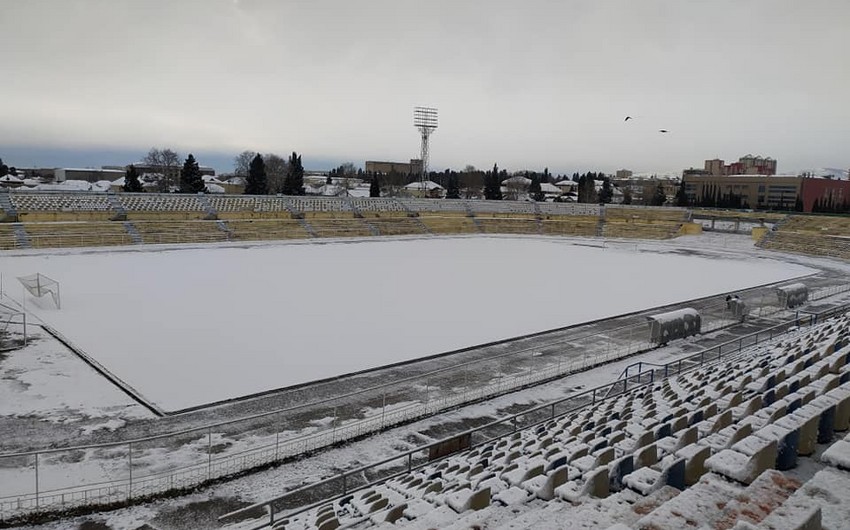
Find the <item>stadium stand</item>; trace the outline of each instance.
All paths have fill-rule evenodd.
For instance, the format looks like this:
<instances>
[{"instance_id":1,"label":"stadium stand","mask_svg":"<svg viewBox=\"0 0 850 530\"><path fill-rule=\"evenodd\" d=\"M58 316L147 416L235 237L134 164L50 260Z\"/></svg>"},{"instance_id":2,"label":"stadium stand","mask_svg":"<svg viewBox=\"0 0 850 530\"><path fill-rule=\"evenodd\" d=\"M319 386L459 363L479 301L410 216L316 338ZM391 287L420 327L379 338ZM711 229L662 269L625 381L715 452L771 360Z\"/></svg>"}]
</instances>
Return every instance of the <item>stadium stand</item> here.
<instances>
[{"instance_id":1,"label":"stadium stand","mask_svg":"<svg viewBox=\"0 0 850 530\"><path fill-rule=\"evenodd\" d=\"M10 193L9 198L17 214L19 220L23 222L52 221L107 221L114 217L116 213L106 193L83 193L27 192L25 193Z\"/></svg>"},{"instance_id":2,"label":"stadium stand","mask_svg":"<svg viewBox=\"0 0 850 530\"><path fill-rule=\"evenodd\" d=\"M302 239L309 238L310 234L298 220L292 219L259 219L255 220L231 220L227 222L227 226L230 231L232 240L245 241L261 241L295 239Z\"/></svg>"},{"instance_id":3,"label":"stadium stand","mask_svg":"<svg viewBox=\"0 0 850 530\"><path fill-rule=\"evenodd\" d=\"M773 230L768 231L765 236L756 244L762 248L809 255L833 257L844 259L850 258L850 218L838 216L809 216L793 215L775 225Z\"/></svg>"},{"instance_id":4,"label":"stadium stand","mask_svg":"<svg viewBox=\"0 0 850 530\"><path fill-rule=\"evenodd\" d=\"M762 248L847 259L850 255L850 219L839 216L810 216L757 212L695 210L635 206L514 201L444 200L437 199L274 196L101 193L85 192L4 191L1 195L5 223L26 222L26 229L4 230L6 248L27 248L26 231L32 231L39 239L33 245L43 249L48 246L111 245L130 243L191 243L232 239L244 241L320 237L361 237L381 235L464 234L476 233L658 239L674 238L690 217L705 216L756 222L769 221L775 224L757 244ZM78 222L102 223L109 220L127 220L130 239L124 239L117 228L103 223L92 227L70 226ZM220 221L216 224L193 224L199 220ZM239 223L247 220L280 222ZM98 227L105 229L102 237L97 237ZM185 226L177 226L178 222L190 222Z\"/></svg>"},{"instance_id":5,"label":"stadium stand","mask_svg":"<svg viewBox=\"0 0 850 530\"><path fill-rule=\"evenodd\" d=\"M540 233L541 226L539 220L535 218L492 217L482 217L476 216L476 220L483 233L498 234L519 234L532 235Z\"/></svg>"},{"instance_id":6,"label":"stadium stand","mask_svg":"<svg viewBox=\"0 0 850 530\"><path fill-rule=\"evenodd\" d=\"M225 241L229 240L229 233L221 228L217 221L192 220L194 221L137 221L132 223L144 244L194 243Z\"/></svg>"},{"instance_id":7,"label":"stadium stand","mask_svg":"<svg viewBox=\"0 0 850 530\"><path fill-rule=\"evenodd\" d=\"M605 237L624 238L657 239L665 239L675 237L682 225L687 220L688 210L676 208L646 208L636 209L632 207L618 207L606 206L605 211L605 222L602 233Z\"/></svg>"},{"instance_id":8,"label":"stadium stand","mask_svg":"<svg viewBox=\"0 0 850 530\"><path fill-rule=\"evenodd\" d=\"M547 235L568 236L587 236L591 237L597 235L600 223L598 218L591 216L548 216L540 221L542 233Z\"/></svg>"},{"instance_id":9,"label":"stadium stand","mask_svg":"<svg viewBox=\"0 0 850 530\"><path fill-rule=\"evenodd\" d=\"M211 207L215 209L220 219L240 219L286 217L291 217L284 198L268 196L233 196L211 195L208 199Z\"/></svg>"},{"instance_id":10,"label":"stadium stand","mask_svg":"<svg viewBox=\"0 0 850 530\"><path fill-rule=\"evenodd\" d=\"M360 487L334 499L314 504L275 521L273 508L267 518L276 529L391 528L543 528L558 520L558 528L581 528L657 530L689 528L736 529L795 529L846 528L850 479L850 435L833 443L834 433L850 429L850 317L844 315L786 336L769 345L758 345L717 363L699 365L668 378L661 373L628 392L623 392L521 431L503 435L482 444ZM806 466L822 467L809 478L794 478L802 457L808 459ZM247 508L268 507L282 498ZM827 449L819 459L815 458L818 447Z\"/></svg>"},{"instance_id":11,"label":"stadium stand","mask_svg":"<svg viewBox=\"0 0 850 530\"><path fill-rule=\"evenodd\" d=\"M206 207L199 199L197 195L171 194L146 194L123 193L117 195L118 200L125 211L128 219L133 221L138 220L149 220L170 219L174 220L185 219L203 219L206 215Z\"/></svg>"},{"instance_id":12,"label":"stadium stand","mask_svg":"<svg viewBox=\"0 0 850 530\"><path fill-rule=\"evenodd\" d=\"M132 238L121 222L107 221L105 222L65 222L43 223L24 223L23 227L27 234L31 248L79 247L129 245L134 243Z\"/></svg>"},{"instance_id":13,"label":"stadium stand","mask_svg":"<svg viewBox=\"0 0 850 530\"><path fill-rule=\"evenodd\" d=\"M392 198L360 198L350 197L350 203L358 212L367 217L407 216L410 210L406 208L399 202Z\"/></svg>"},{"instance_id":14,"label":"stadium stand","mask_svg":"<svg viewBox=\"0 0 850 530\"><path fill-rule=\"evenodd\" d=\"M10 223L2 223L0 226L0 250L10 250L18 248L18 244L13 225Z\"/></svg>"},{"instance_id":15,"label":"stadium stand","mask_svg":"<svg viewBox=\"0 0 850 530\"><path fill-rule=\"evenodd\" d=\"M434 234L468 234L479 233L480 231L471 217L461 213L454 214L450 213L443 213L438 215L420 215L418 219Z\"/></svg>"},{"instance_id":16,"label":"stadium stand","mask_svg":"<svg viewBox=\"0 0 850 530\"><path fill-rule=\"evenodd\" d=\"M425 235L430 233L426 225L418 218L412 218L406 216L402 217L385 217L375 218L369 217L368 223L377 230L379 235L385 236L394 235Z\"/></svg>"}]
</instances>

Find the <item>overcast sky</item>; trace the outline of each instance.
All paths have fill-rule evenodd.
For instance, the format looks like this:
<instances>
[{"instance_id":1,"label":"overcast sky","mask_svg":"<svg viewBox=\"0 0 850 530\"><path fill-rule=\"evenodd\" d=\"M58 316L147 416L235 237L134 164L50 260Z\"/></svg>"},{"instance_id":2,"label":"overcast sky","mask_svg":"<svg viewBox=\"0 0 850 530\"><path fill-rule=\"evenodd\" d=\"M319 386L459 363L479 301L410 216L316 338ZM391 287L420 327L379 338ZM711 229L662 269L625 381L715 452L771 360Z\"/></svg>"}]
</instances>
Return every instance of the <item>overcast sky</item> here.
<instances>
[{"instance_id":1,"label":"overcast sky","mask_svg":"<svg viewBox=\"0 0 850 530\"><path fill-rule=\"evenodd\" d=\"M58 153L143 153L153 145L209 154L224 161L244 149L283 153L298 150L309 169L326 161L403 160L419 156L419 137L411 122L414 105L439 107L439 128L432 138L432 170L464 166L549 169L558 172L626 167L638 171L666 171L701 165L706 157L732 160L749 153L778 158L780 172L813 167L850 168L850 3L846 0L615 0L558 1L328 0L79 1L0 0L0 156L8 162L26 152L22 165L45 163Z\"/></svg>"}]
</instances>

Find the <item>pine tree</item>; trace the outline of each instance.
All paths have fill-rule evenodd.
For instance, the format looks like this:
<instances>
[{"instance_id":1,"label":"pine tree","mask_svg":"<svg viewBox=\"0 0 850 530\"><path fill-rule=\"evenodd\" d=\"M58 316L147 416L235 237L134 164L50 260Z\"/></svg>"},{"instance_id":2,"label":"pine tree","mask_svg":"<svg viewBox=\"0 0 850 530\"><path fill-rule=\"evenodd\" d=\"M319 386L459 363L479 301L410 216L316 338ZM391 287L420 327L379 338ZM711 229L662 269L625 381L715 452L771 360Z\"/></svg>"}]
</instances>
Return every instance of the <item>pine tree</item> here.
<instances>
[{"instance_id":1,"label":"pine tree","mask_svg":"<svg viewBox=\"0 0 850 530\"><path fill-rule=\"evenodd\" d=\"M370 185L370 197L380 197L380 183L379 178L376 173L372 178Z\"/></svg>"},{"instance_id":2,"label":"pine tree","mask_svg":"<svg viewBox=\"0 0 850 530\"><path fill-rule=\"evenodd\" d=\"M603 204L610 204L613 199L613 189L610 182L609 178L605 177L603 180L603 185L598 198L599 202Z\"/></svg>"},{"instance_id":3,"label":"pine tree","mask_svg":"<svg viewBox=\"0 0 850 530\"><path fill-rule=\"evenodd\" d=\"M144 191L143 187L139 179L137 171L134 165L130 165L125 174L125 182L122 188L124 192L128 192L135 193Z\"/></svg>"},{"instance_id":4,"label":"pine tree","mask_svg":"<svg viewBox=\"0 0 850 530\"><path fill-rule=\"evenodd\" d=\"M652 199L652 205L659 206L663 206L666 202L666 196L663 185L659 182L656 188L655 194Z\"/></svg>"},{"instance_id":5,"label":"pine tree","mask_svg":"<svg viewBox=\"0 0 850 530\"><path fill-rule=\"evenodd\" d=\"M675 205L681 207L685 207L689 206L689 201L685 189L685 182L683 178L677 191Z\"/></svg>"},{"instance_id":6,"label":"pine tree","mask_svg":"<svg viewBox=\"0 0 850 530\"><path fill-rule=\"evenodd\" d=\"M541 184L538 176L535 173L531 178L531 182L529 188L529 194L533 200L539 202L544 200L544 195L541 188Z\"/></svg>"},{"instance_id":7,"label":"pine tree","mask_svg":"<svg viewBox=\"0 0 850 530\"><path fill-rule=\"evenodd\" d=\"M206 191L205 185L197 162L191 153L190 153L185 161L180 174L180 184L179 189L180 193L197 193Z\"/></svg>"},{"instance_id":8,"label":"pine tree","mask_svg":"<svg viewBox=\"0 0 850 530\"><path fill-rule=\"evenodd\" d=\"M3 163L2 159L0 159L0 177L6 176L9 172L9 167Z\"/></svg>"},{"instance_id":9,"label":"pine tree","mask_svg":"<svg viewBox=\"0 0 850 530\"><path fill-rule=\"evenodd\" d=\"M457 174L454 172L450 172L448 179L446 197L448 199L459 199L460 197L459 180Z\"/></svg>"},{"instance_id":10,"label":"pine tree","mask_svg":"<svg viewBox=\"0 0 850 530\"><path fill-rule=\"evenodd\" d=\"M552 183L551 178L551 176L549 172L548 167L545 167L543 173L543 177L542 175L541 182L544 183Z\"/></svg>"},{"instance_id":11,"label":"pine tree","mask_svg":"<svg viewBox=\"0 0 850 530\"><path fill-rule=\"evenodd\" d=\"M249 166L244 194L251 195L265 195L269 193L268 184L268 180L266 172L265 161L258 152L251 161Z\"/></svg>"},{"instance_id":12,"label":"pine tree","mask_svg":"<svg viewBox=\"0 0 850 530\"><path fill-rule=\"evenodd\" d=\"M282 193L285 195L305 195L303 178L304 172L301 160L301 156L298 155L294 150L289 159L287 176L285 178Z\"/></svg>"},{"instance_id":13,"label":"pine tree","mask_svg":"<svg viewBox=\"0 0 850 530\"><path fill-rule=\"evenodd\" d=\"M485 177L485 185L484 194L486 200L502 200L500 174L497 166L495 163L492 171L487 173Z\"/></svg>"}]
</instances>

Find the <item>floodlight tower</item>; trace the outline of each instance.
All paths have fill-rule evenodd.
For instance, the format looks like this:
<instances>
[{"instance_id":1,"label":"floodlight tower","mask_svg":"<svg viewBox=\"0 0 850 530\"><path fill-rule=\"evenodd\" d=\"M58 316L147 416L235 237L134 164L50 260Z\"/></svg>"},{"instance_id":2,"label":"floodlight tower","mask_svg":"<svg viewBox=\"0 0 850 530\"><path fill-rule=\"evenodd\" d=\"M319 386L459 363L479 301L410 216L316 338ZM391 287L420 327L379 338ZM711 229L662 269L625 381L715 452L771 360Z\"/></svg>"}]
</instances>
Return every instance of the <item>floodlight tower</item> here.
<instances>
[{"instance_id":1,"label":"floodlight tower","mask_svg":"<svg viewBox=\"0 0 850 530\"><path fill-rule=\"evenodd\" d=\"M414 125L419 131L421 135L421 153L420 190L424 195L424 188L428 173L429 151L429 137L438 126L437 109L428 107L414 107Z\"/></svg>"}]
</instances>

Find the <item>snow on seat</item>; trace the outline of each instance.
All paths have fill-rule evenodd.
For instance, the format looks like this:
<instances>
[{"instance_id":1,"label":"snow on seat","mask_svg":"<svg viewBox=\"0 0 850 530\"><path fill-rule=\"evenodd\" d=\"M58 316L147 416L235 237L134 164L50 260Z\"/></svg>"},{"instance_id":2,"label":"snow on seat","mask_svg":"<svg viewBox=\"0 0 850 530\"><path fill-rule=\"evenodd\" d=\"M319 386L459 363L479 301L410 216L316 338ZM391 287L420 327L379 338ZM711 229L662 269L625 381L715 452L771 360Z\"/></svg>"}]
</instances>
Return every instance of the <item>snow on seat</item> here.
<instances>
[{"instance_id":1,"label":"snow on seat","mask_svg":"<svg viewBox=\"0 0 850 530\"><path fill-rule=\"evenodd\" d=\"M685 484L689 486L696 484L699 480L707 471L705 466L705 462L711 455L711 447L701 445L694 443L676 451L674 455L685 459Z\"/></svg>"},{"instance_id":2,"label":"snow on seat","mask_svg":"<svg viewBox=\"0 0 850 530\"><path fill-rule=\"evenodd\" d=\"M797 450L797 455L807 456L812 454L816 449L818 434L818 428L820 417L820 412L815 408L801 409L785 416L776 421L775 425L791 430L799 430L799 440Z\"/></svg>"},{"instance_id":3,"label":"snow on seat","mask_svg":"<svg viewBox=\"0 0 850 530\"><path fill-rule=\"evenodd\" d=\"M850 434L843 439L835 442L821 455L821 461L830 465L846 471L850 471Z\"/></svg>"},{"instance_id":4,"label":"snow on seat","mask_svg":"<svg viewBox=\"0 0 850 530\"><path fill-rule=\"evenodd\" d=\"M544 474L538 475L523 482L521 485L526 491L540 499L548 501L555 497L555 489L568 481L568 466L563 465Z\"/></svg>"},{"instance_id":5,"label":"snow on seat","mask_svg":"<svg viewBox=\"0 0 850 530\"><path fill-rule=\"evenodd\" d=\"M490 505L491 497L491 493L489 488L485 488L474 491L468 488L465 488L452 493L445 498L445 504L452 508L456 512L461 513L468 510L480 510Z\"/></svg>"},{"instance_id":6,"label":"snow on seat","mask_svg":"<svg viewBox=\"0 0 850 530\"><path fill-rule=\"evenodd\" d=\"M698 441L699 444L711 447L713 451L718 451L729 448L752 433L752 425L749 423L739 423L726 427L718 432L708 435Z\"/></svg>"},{"instance_id":7,"label":"snow on seat","mask_svg":"<svg viewBox=\"0 0 850 530\"><path fill-rule=\"evenodd\" d=\"M512 464L509 469L505 470L500 474L499 478L511 486L517 486L527 480L543 473L544 465L543 463L538 463L525 467L521 467L516 464Z\"/></svg>"},{"instance_id":8,"label":"snow on seat","mask_svg":"<svg viewBox=\"0 0 850 530\"><path fill-rule=\"evenodd\" d=\"M602 466L587 473L579 480L573 480L565 483L555 489L555 495L564 500L572 502L576 502L585 497L604 497L608 495L610 491L609 486L609 470L608 466Z\"/></svg>"},{"instance_id":9,"label":"snow on seat","mask_svg":"<svg viewBox=\"0 0 850 530\"><path fill-rule=\"evenodd\" d=\"M657 466L651 467L643 467L624 477L623 483L630 488L644 495L646 495L666 485L681 490L685 489L685 471L686 459L682 457L677 457L671 455L663 459Z\"/></svg>"},{"instance_id":10,"label":"snow on seat","mask_svg":"<svg viewBox=\"0 0 850 530\"><path fill-rule=\"evenodd\" d=\"M777 455L775 467L780 470L787 470L796 467L800 437L800 429L792 429L774 424L769 424L756 431L754 435L765 440L775 440L777 444Z\"/></svg>"},{"instance_id":11,"label":"snow on seat","mask_svg":"<svg viewBox=\"0 0 850 530\"><path fill-rule=\"evenodd\" d=\"M773 467L777 457L777 442L773 440L767 440L754 436L750 436L737 443L730 449L725 449L711 456L706 462L706 467L716 473L745 484L749 484L754 480L764 471Z\"/></svg>"}]
</instances>

